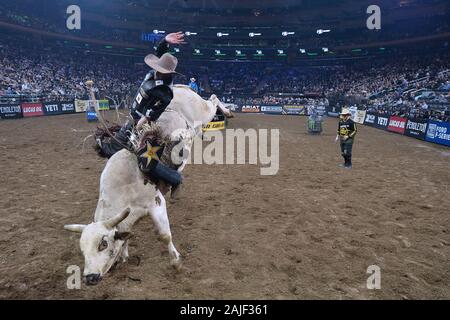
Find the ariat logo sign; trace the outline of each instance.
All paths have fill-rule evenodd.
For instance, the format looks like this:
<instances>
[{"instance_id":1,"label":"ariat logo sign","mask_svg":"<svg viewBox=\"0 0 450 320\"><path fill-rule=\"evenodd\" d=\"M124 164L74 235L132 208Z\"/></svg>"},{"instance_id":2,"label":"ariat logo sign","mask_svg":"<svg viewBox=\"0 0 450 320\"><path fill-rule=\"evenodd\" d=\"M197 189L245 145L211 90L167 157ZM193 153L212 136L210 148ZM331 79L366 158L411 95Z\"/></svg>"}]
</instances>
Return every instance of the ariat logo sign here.
<instances>
[{"instance_id":1,"label":"ariat logo sign","mask_svg":"<svg viewBox=\"0 0 450 320\"><path fill-rule=\"evenodd\" d=\"M242 108L242 112L247 113L259 113L260 111L260 106L258 105L244 105Z\"/></svg>"}]
</instances>

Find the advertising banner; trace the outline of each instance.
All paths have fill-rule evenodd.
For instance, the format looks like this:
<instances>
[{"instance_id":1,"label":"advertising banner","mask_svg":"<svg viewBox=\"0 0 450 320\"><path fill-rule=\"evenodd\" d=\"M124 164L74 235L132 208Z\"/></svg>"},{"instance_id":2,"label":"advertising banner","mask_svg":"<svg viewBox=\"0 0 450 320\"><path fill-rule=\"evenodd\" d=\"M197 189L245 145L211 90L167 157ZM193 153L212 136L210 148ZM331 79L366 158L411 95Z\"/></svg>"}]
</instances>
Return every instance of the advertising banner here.
<instances>
[{"instance_id":1,"label":"advertising banner","mask_svg":"<svg viewBox=\"0 0 450 320\"><path fill-rule=\"evenodd\" d=\"M387 129L389 122L389 115L385 114L377 114L376 122L375 127L381 129L387 130Z\"/></svg>"},{"instance_id":2,"label":"advertising banner","mask_svg":"<svg viewBox=\"0 0 450 320\"><path fill-rule=\"evenodd\" d=\"M291 115L306 115L306 107L302 105L285 105L284 104L282 113L284 114Z\"/></svg>"},{"instance_id":3,"label":"advertising banner","mask_svg":"<svg viewBox=\"0 0 450 320\"><path fill-rule=\"evenodd\" d=\"M73 101L62 101L64 102L60 102L61 111L63 114L70 113L74 113L75 111L75 105Z\"/></svg>"},{"instance_id":4,"label":"advertising banner","mask_svg":"<svg viewBox=\"0 0 450 320\"><path fill-rule=\"evenodd\" d=\"M425 140L428 141L443 145L450 146L450 122L429 121Z\"/></svg>"},{"instance_id":5,"label":"advertising banner","mask_svg":"<svg viewBox=\"0 0 450 320\"><path fill-rule=\"evenodd\" d=\"M361 110L356 110L353 114L353 118L351 119L355 122L359 124L363 124L365 120L366 112L366 111Z\"/></svg>"},{"instance_id":6,"label":"advertising banner","mask_svg":"<svg viewBox=\"0 0 450 320\"><path fill-rule=\"evenodd\" d=\"M406 125L407 119L402 117L396 116L392 116L389 118L388 131L404 134L406 127Z\"/></svg>"},{"instance_id":7,"label":"advertising banner","mask_svg":"<svg viewBox=\"0 0 450 320\"><path fill-rule=\"evenodd\" d=\"M61 105L58 103L60 102L44 102L43 105L44 114L47 115L55 115L62 114Z\"/></svg>"},{"instance_id":8,"label":"advertising banner","mask_svg":"<svg viewBox=\"0 0 450 320\"><path fill-rule=\"evenodd\" d=\"M425 136L428 122L426 120L411 118L409 118L407 122L405 131L405 135L416 138L421 140L425 140Z\"/></svg>"},{"instance_id":9,"label":"advertising banner","mask_svg":"<svg viewBox=\"0 0 450 320\"><path fill-rule=\"evenodd\" d=\"M245 113L259 113L260 111L260 106L258 105L244 105L242 108L242 112Z\"/></svg>"},{"instance_id":10,"label":"advertising banner","mask_svg":"<svg viewBox=\"0 0 450 320\"><path fill-rule=\"evenodd\" d=\"M326 114L326 107L323 105L317 105L316 107L316 111L318 115L322 116Z\"/></svg>"},{"instance_id":11,"label":"advertising banner","mask_svg":"<svg viewBox=\"0 0 450 320\"><path fill-rule=\"evenodd\" d=\"M86 111L88 108L89 104L89 100L75 100L75 111L78 112L86 112Z\"/></svg>"},{"instance_id":12,"label":"advertising banner","mask_svg":"<svg viewBox=\"0 0 450 320\"><path fill-rule=\"evenodd\" d=\"M21 104L23 116L26 117L30 117L43 116L44 114L43 107L42 103L23 103Z\"/></svg>"},{"instance_id":13,"label":"advertising banner","mask_svg":"<svg viewBox=\"0 0 450 320\"><path fill-rule=\"evenodd\" d=\"M108 110L110 109L109 102L108 100L98 100L98 106L99 110L104 111L104 110Z\"/></svg>"},{"instance_id":14,"label":"advertising banner","mask_svg":"<svg viewBox=\"0 0 450 320\"><path fill-rule=\"evenodd\" d=\"M217 121L215 122L209 122L204 128L203 126L203 131L210 131L221 130L225 129L225 121Z\"/></svg>"},{"instance_id":15,"label":"advertising banner","mask_svg":"<svg viewBox=\"0 0 450 320\"><path fill-rule=\"evenodd\" d=\"M372 126L376 126L377 124L377 115L376 113L372 113L366 112L365 120L364 121L364 125Z\"/></svg>"},{"instance_id":16,"label":"advertising banner","mask_svg":"<svg viewBox=\"0 0 450 320\"><path fill-rule=\"evenodd\" d=\"M23 116L21 106L18 104L3 104L1 105L0 106L0 118L3 119L13 119L22 118Z\"/></svg>"},{"instance_id":17,"label":"advertising banner","mask_svg":"<svg viewBox=\"0 0 450 320\"><path fill-rule=\"evenodd\" d=\"M277 106L271 105L273 106L261 106L260 111L266 114L281 114L283 110L283 107L281 106Z\"/></svg>"},{"instance_id":18,"label":"advertising banner","mask_svg":"<svg viewBox=\"0 0 450 320\"><path fill-rule=\"evenodd\" d=\"M358 110L356 106L352 106L348 108L351 114L351 119L353 120L355 116L355 115Z\"/></svg>"}]
</instances>

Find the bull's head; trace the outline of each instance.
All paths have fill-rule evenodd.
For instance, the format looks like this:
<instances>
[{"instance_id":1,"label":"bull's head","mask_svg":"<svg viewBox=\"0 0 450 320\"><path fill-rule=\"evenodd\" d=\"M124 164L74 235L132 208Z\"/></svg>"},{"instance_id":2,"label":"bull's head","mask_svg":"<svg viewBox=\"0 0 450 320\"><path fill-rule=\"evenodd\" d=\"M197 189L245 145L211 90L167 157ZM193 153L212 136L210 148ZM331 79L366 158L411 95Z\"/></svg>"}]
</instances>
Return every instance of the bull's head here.
<instances>
[{"instance_id":1,"label":"bull's head","mask_svg":"<svg viewBox=\"0 0 450 320\"><path fill-rule=\"evenodd\" d=\"M85 259L85 264L83 274L86 284L91 285L97 284L113 265L121 255L125 241L131 237L131 233L127 232L119 232L116 227L121 222L129 215L131 209L127 208L122 212L111 218L105 221L93 222L87 225L76 224L66 225L63 227L69 231L81 233L80 243L80 247Z\"/></svg>"}]
</instances>

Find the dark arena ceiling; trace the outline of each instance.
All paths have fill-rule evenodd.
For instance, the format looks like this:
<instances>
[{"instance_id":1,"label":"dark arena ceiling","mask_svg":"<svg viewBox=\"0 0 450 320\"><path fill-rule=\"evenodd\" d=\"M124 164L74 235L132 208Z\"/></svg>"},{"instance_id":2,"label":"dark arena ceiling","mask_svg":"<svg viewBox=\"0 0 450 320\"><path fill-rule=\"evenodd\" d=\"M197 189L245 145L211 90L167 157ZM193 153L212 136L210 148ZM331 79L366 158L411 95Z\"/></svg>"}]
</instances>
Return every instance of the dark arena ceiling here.
<instances>
[{"instance_id":1,"label":"dark arena ceiling","mask_svg":"<svg viewBox=\"0 0 450 320\"><path fill-rule=\"evenodd\" d=\"M149 51L156 41L166 33L180 30L186 32L188 44L179 48L173 48L173 53L194 59L236 59L245 60L321 58L325 57L348 56L352 57L368 54L376 50L385 52L400 47L430 45L430 41L437 46L448 45L450 16L448 0L381 0L376 3L381 8L381 30L369 30L365 23L370 15L366 11L373 1L359 0L330 1L326 0L287 0L283 1L253 0L240 1L236 0L91 0L48 0L36 2L31 0L11 1L0 0L0 23L2 35L11 34L11 30L22 33L29 32L39 37L90 50L139 56ZM74 4L80 6L82 26L80 30L70 30L66 29L67 7Z\"/></svg>"}]
</instances>

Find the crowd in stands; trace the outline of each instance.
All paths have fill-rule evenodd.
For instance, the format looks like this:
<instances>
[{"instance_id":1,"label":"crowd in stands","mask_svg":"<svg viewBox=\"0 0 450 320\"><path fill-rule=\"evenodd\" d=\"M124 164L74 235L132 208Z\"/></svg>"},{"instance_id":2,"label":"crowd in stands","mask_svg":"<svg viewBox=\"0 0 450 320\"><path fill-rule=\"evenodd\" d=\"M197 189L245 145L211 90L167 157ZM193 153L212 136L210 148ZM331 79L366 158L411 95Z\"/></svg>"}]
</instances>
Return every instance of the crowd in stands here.
<instances>
[{"instance_id":1,"label":"crowd in stands","mask_svg":"<svg viewBox=\"0 0 450 320\"><path fill-rule=\"evenodd\" d=\"M34 48L17 46L11 43L5 43L0 46L0 97L20 98L29 96L38 99L57 100L81 98L86 96L86 92L84 82L89 79L94 80L97 93L101 98L110 97L123 98L136 88L138 84L138 79L136 75L142 68L126 60L108 56L84 54L84 51L77 52L57 49L56 47L50 48Z\"/></svg>"},{"instance_id":2,"label":"crowd in stands","mask_svg":"<svg viewBox=\"0 0 450 320\"><path fill-rule=\"evenodd\" d=\"M240 63L222 62L205 63L200 67L187 61L180 61L179 69L186 77L176 78L176 82L187 84L189 77L196 77L205 96L215 92L226 101L241 104L308 104L329 105L330 97L339 97L342 105L354 105L361 109L404 116L431 117L442 120L449 121L450 105L450 53L436 53L427 55L378 58L327 67L292 65L263 62L244 62ZM148 68L141 61L131 58L89 53L82 51L70 51L63 47L51 47L43 45L33 48L4 41L0 46L0 97L11 97L30 96L50 100L87 97L84 82L89 79L93 79L99 98L111 98L122 100L134 95ZM303 97L317 97L312 101Z\"/></svg>"}]
</instances>

